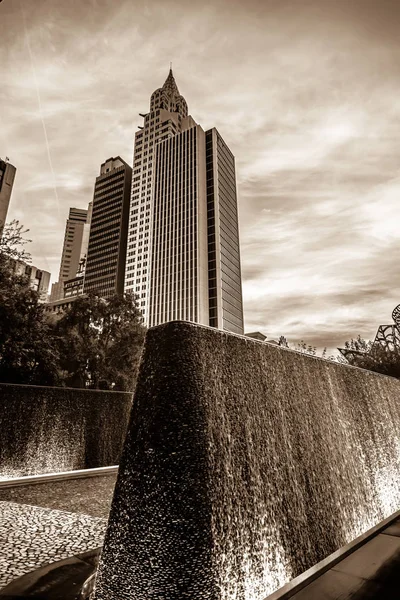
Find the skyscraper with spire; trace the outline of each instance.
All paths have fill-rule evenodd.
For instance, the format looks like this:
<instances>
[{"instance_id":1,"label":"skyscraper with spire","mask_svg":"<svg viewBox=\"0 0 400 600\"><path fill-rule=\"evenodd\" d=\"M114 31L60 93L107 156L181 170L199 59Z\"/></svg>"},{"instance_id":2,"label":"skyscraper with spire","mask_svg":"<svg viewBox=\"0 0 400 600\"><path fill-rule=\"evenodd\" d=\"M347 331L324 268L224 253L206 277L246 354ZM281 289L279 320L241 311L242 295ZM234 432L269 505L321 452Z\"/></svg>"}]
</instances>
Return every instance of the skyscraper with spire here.
<instances>
[{"instance_id":1,"label":"skyscraper with spire","mask_svg":"<svg viewBox=\"0 0 400 600\"><path fill-rule=\"evenodd\" d=\"M144 124L135 135L134 155L125 280L125 290L137 294L145 322L150 326L176 319L188 320L243 334L243 316L235 172L234 157L218 132L214 129L206 132L189 116L186 101L180 94L171 69L164 84L153 93L150 100L150 111L142 115Z\"/></svg>"}]
</instances>

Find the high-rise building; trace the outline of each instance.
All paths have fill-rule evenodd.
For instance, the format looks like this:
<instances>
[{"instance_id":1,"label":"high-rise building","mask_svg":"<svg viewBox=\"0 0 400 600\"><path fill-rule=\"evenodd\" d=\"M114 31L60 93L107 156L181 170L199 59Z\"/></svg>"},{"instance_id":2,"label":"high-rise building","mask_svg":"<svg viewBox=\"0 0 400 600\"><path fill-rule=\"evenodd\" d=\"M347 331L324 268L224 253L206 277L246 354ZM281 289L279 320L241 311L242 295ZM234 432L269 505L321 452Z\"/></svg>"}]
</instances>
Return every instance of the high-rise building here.
<instances>
[{"instance_id":1,"label":"high-rise building","mask_svg":"<svg viewBox=\"0 0 400 600\"><path fill-rule=\"evenodd\" d=\"M4 160L0 159L0 238L5 224L13 186L16 172L16 168L8 162L8 159Z\"/></svg>"},{"instance_id":2,"label":"high-rise building","mask_svg":"<svg viewBox=\"0 0 400 600\"><path fill-rule=\"evenodd\" d=\"M119 157L107 159L101 166L100 174L96 179L94 192L91 223L83 288L84 293L93 292L105 298L110 297L115 294L123 294L127 243L129 208L132 174L132 168Z\"/></svg>"},{"instance_id":3,"label":"high-rise building","mask_svg":"<svg viewBox=\"0 0 400 600\"><path fill-rule=\"evenodd\" d=\"M75 277L78 269L81 256L81 250L84 227L87 219L87 215L88 211L86 209L70 208L66 226L59 276L59 281L63 281Z\"/></svg>"},{"instance_id":4,"label":"high-rise building","mask_svg":"<svg viewBox=\"0 0 400 600\"><path fill-rule=\"evenodd\" d=\"M153 228L149 296L148 321L150 326L176 319L193 321L205 325L209 325L207 213L205 154L205 134L201 127L195 125L159 144L156 149L153 200Z\"/></svg>"},{"instance_id":5,"label":"high-rise building","mask_svg":"<svg viewBox=\"0 0 400 600\"><path fill-rule=\"evenodd\" d=\"M47 296L50 282L51 274L48 272L26 263L20 260L11 260L11 265L12 263L14 273L20 275L28 277L30 287L39 293L39 301L43 303L47 302Z\"/></svg>"},{"instance_id":6,"label":"high-rise building","mask_svg":"<svg viewBox=\"0 0 400 600\"><path fill-rule=\"evenodd\" d=\"M92 213L93 207L93 202L90 202L88 206L86 222L85 222L83 230L81 247L80 258L80 266L78 269L78 271L84 270L84 266L82 267L81 265L86 263L88 248L90 230Z\"/></svg>"},{"instance_id":7,"label":"high-rise building","mask_svg":"<svg viewBox=\"0 0 400 600\"><path fill-rule=\"evenodd\" d=\"M208 261L209 309L210 326L236 333L243 334L243 312L238 217L236 186L235 163L233 155L217 130L214 128L206 132L206 159L207 193L208 237Z\"/></svg>"},{"instance_id":8,"label":"high-rise building","mask_svg":"<svg viewBox=\"0 0 400 600\"><path fill-rule=\"evenodd\" d=\"M125 291L136 293L145 321L148 322L148 315L151 250L151 228L153 189L153 164L156 144L161 141L174 136L182 130L182 121L186 118L188 113L185 99L180 94L171 70L162 88L157 89L151 96L149 113L140 115L144 118L144 124L135 135L134 155L128 237L128 243L125 282Z\"/></svg>"},{"instance_id":9,"label":"high-rise building","mask_svg":"<svg viewBox=\"0 0 400 600\"><path fill-rule=\"evenodd\" d=\"M125 290L132 291L138 295L145 322L151 326L175 319L187 320L243 334L243 317L237 203L234 157L216 129L205 132L188 114L186 100L180 95L171 69L164 85L152 94L149 113L140 115L144 118L144 126L136 133L125 283Z\"/></svg>"},{"instance_id":10,"label":"high-rise building","mask_svg":"<svg viewBox=\"0 0 400 600\"><path fill-rule=\"evenodd\" d=\"M78 270L81 256L81 251L84 227L87 220L88 210L76 208L70 208L68 217L66 224L62 254L58 281L52 285L50 297L50 301L56 301L63 298L64 294L64 281L75 278Z\"/></svg>"},{"instance_id":11,"label":"high-rise building","mask_svg":"<svg viewBox=\"0 0 400 600\"><path fill-rule=\"evenodd\" d=\"M88 208L86 222L84 223L82 237L80 256L78 267L74 277L67 279L62 282L63 284L62 294L61 298L73 298L83 294L84 279L86 266L87 257L91 222L93 202L90 202Z\"/></svg>"}]
</instances>

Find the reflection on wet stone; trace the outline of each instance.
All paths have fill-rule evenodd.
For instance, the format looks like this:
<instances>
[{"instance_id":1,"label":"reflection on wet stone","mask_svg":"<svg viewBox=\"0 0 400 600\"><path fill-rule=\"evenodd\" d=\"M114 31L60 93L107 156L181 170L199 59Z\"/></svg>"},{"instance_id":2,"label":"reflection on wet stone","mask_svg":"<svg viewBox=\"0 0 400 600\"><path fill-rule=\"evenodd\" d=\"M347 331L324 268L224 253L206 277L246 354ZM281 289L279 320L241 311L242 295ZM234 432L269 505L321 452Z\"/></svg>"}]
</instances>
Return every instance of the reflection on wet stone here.
<instances>
[{"instance_id":1,"label":"reflection on wet stone","mask_svg":"<svg viewBox=\"0 0 400 600\"><path fill-rule=\"evenodd\" d=\"M29 573L42 566L57 561L71 557L102 545L106 523L104 519L54 510L8 502L0 502L0 589L25 574Z\"/></svg>"}]
</instances>

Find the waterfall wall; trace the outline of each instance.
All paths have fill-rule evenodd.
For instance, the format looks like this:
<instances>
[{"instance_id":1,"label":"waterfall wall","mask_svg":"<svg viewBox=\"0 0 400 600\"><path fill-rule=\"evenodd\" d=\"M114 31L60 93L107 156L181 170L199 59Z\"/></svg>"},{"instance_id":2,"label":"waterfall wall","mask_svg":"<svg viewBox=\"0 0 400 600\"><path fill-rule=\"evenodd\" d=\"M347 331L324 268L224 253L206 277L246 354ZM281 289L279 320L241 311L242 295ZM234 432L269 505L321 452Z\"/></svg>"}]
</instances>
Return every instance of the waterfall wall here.
<instances>
[{"instance_id":1,"label":"waterfall wall","mask_svg":"<svg viewBox=\"0 0 400 600\"><path fill-rule=\"evenodd\" d=\"M120 468L97 583L96 600L180 600L185 597L200 600L260 600L400 508L400 381L352 367L345 366L246 338L182 322L173 322L149 330Z\"/></svg>"},{"instance_id":2,"label":"waterfall wall","mask_svg":"<svg viewBox=\"0 0 400 600\"><path fill-rule=\"evenodd\" d=\"M0 384L0 479L45 473L113 465L118 463L124 440L132 404L132 393L32 386L7 384Z\"/></svg>"}]
</instances>

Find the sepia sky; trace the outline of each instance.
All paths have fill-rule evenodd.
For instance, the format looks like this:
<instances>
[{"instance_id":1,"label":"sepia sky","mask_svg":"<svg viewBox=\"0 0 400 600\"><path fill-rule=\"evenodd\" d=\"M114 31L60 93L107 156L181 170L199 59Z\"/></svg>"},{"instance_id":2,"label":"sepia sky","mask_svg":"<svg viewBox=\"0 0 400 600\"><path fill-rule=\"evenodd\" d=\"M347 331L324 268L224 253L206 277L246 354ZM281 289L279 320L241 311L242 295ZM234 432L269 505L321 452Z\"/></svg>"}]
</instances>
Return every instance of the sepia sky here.
<instances>
[{"instance_id":1,"label":"sepia sky","mask_svg":"<svg viewBox=\"0 0 400 600\"><path fill-rule=\"evenodd\" d=\"M400 42L400 2L396 0L296 0L197 1L177 0L3 0L0 4L0 157L8 156L18 169L8 219L16 218L30 228L32 263L52 272L52 282L57 280L64 230L69 207L87 208L102 161L118 154L131 165L134 133L143 120L137 114L148 111L150 94L164 83L171 60L176 81L194 119L205 128L216 126L236 157L239 204L243 285L246 331L260 330L272 338L284 335L293 343L302 339L320 348L334 348L353 336L374 337L378 324L391 321L391 311L400 301Z\"/></svg>"}]
</instances>

